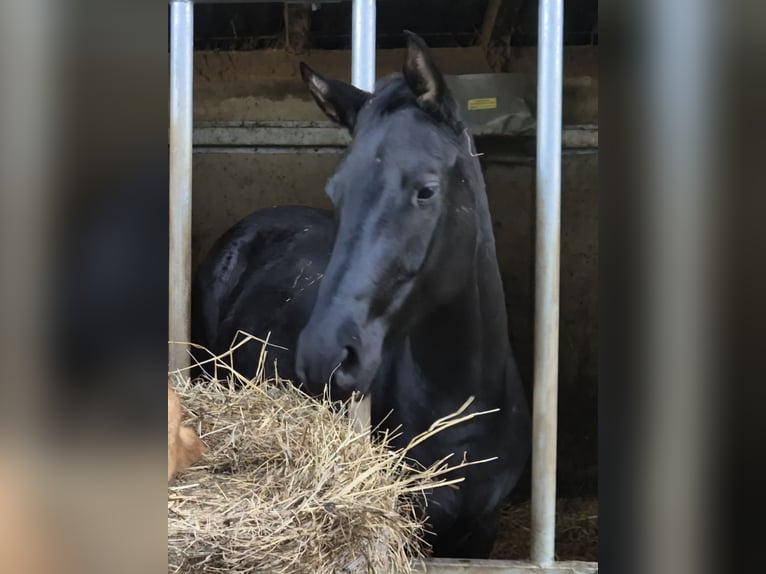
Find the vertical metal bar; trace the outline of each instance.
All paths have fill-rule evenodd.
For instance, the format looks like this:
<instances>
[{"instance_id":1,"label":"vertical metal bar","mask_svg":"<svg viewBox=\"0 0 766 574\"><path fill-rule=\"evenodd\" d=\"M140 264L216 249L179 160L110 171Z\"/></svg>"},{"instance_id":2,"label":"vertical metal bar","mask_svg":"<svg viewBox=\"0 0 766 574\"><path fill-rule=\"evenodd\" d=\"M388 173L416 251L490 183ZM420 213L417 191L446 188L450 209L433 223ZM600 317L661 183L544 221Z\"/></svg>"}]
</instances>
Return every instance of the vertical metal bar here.
<instances>
[{"instance_id":1,"label":"vertical metal bar","mask_svg":"<svg viewBox=\"0 0 766 574\"><path fill-rule=\"evenodd\" d=\"M169 177L169 336L170 341L190 342L191 284L191 226L192 128L193 52L193 2L188 0L173 0L171 4L170 91L170 131L169 136L170 154ZM190 359L185 345L174 344L169 346L169 370L187 367Z\"/></svg>"},{"instance_id":2,"label":"vertical metal bar","mask_svg":"<svg viewBox=\"0 0 766 574\"><path fill-rule=\"evenodd\" d=\"M376 0L353 0L352 11L352 84L361 89L372 92L374 88L376 74L375 70L376 32Z\"/></svg>"},{"instance_id":3,"label":"vertical metal bar","mask_svg":"<svg viewBox=\"0 0 766 574\"><path fill-rule=\"evenodd\" d=\"M374 91L376 72L376 0L353 0L352 11L352 84L359 88L370 92ZM352 400L350 407L350 415L354 421L355 428L360 431L365 431L371 427L371 402L369 396Z\"/></svg>"},{"instance_id":4,"label":"vertical metal bar","mask_svg":"<svg viewBox=\"0 0 766 574\"><path fill-rule=\"evenodd\" d=\"M725 4L710 0L652 0L642 4L642 19L636 28L643 31L638 72L642 106L636 106L641 130L639 165L642 181L639 215L641 244L643 324L638 350L641 368L640 426L636 426L635 469L641 469L640 478L634 478L636 539L634 567L657 574L701 571L716 559L716 530L710 520L714 461L711 457L719 429L709 423L718 405L714 375L721 372L715 351L718 314L715 299L718 283L714 253L719 242L717 186L720 180L717 159L726 156L715 149L722 138L722 102L718 100L724 87L719 46L725 18Z\"/></svg>"},{"instance_id":5,"label":"vertical metal bar","mask_svg":"<svg viewBox=\"0 0 766 574\"><path fill-rule=\"evenodd\" d=\"M563 0L540 0L539 11L537 157L536 244L536 273L533 428L532 463L532 534L531 558L536 564L547 565L554 561L555 538L556 466L559 326L560 206L563 60Z\"/></svg>"}]
</instances>

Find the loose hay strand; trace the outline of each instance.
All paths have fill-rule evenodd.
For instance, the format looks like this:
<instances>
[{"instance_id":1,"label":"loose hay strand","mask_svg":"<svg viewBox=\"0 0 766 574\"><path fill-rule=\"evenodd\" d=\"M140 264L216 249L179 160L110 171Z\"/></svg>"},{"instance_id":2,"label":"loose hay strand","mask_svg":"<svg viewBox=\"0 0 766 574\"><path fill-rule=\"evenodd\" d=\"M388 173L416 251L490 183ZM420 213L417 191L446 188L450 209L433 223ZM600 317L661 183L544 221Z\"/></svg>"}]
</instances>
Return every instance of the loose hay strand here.
<instances>
[{"instance_id":1,"label":"loose hay strand","mask_svg":"<svg viewBox=\"0 0 766 574\"><path fill-rule=\"evenodd\" d=\"M369 441L369 433L357 432L342 410L332 409L328 400L312 400L290 383L280 380L264 381L261 367L255 380L248 380L223 361L238 343L224 353L211 359L215 371L228 372L227 381L205 380L192 382L176 371L176 391L191 416L184 422L193 424L209 450L203 462L185 472L169 489L168 512L168 571L186 574L223 574L315 572L399 572L407 574L424 555L424 522L417 510L417 496L434 488L454 486L464 479L450 474L483 461L464 460L449 467L450 454L426 469L416 467L407 458L408 449L397 451L386 447L386 441L398 431L384 434L384 441ZM465 413L473 399L469 399L456 413L438 420L424 433L410 442L412 448L440 431L487 413ZM265 365L266 348L270 342L252 337L263 344L260 366Z\"/></svg>"}]
</instances>

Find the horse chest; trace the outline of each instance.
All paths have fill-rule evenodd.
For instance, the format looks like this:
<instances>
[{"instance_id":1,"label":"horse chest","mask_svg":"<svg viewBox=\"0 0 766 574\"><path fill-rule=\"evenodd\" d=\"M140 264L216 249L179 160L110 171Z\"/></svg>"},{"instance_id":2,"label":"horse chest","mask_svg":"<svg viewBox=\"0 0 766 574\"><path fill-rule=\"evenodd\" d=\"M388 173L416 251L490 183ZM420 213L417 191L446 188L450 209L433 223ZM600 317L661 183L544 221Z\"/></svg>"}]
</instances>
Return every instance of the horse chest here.
<instances>
[{"instance_id":1,"label":"horse chest","mask_svg":"<svg viewBox=\"0 0 766 574\"><path fill-rule=\"evenodd\" d=\"M428 376L414 359L406 341L398 347L389 351L378 375L372 396L373 412L373 424L379 424L389 429L400 428L400 434L393 446L403 448L417 435L428 430L435 421L456 412L469 397L470 384L461 389L453 384L440 385ZM425 465L453 452L459 455L484 442L483 437L489 429L488 424L478 419L469 423L455 426L436 434L412 454L414 458Z\"/></svg>"}]
</instances>

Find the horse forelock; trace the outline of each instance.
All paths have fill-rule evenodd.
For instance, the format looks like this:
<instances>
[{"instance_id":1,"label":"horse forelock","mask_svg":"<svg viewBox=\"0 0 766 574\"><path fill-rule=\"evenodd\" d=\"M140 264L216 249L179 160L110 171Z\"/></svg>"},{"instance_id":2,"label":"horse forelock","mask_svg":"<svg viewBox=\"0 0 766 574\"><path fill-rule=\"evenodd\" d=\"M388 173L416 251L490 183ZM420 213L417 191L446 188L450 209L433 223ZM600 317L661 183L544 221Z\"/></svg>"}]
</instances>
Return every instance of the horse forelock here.
<instances>
[{"instance_id":1,"label":"horse forelock","mask_svg":"<svg viewBox=\"0 0 766 574\"><path fill-rule=\"evenodd\" d=\"M366 106L367 110L365 122L369 128L377 127L380 121L397 112L406 109L422 110L424 117L430 118L432 122L444 128L446 133L452 136L460 137L465 129L460 118L454 118L454 125L445 118L440 118L425 110L419 105L417 97L408 84L402 74L393 74L378 81L373 95L368 100Z\"/></svg>"}]
</instances>

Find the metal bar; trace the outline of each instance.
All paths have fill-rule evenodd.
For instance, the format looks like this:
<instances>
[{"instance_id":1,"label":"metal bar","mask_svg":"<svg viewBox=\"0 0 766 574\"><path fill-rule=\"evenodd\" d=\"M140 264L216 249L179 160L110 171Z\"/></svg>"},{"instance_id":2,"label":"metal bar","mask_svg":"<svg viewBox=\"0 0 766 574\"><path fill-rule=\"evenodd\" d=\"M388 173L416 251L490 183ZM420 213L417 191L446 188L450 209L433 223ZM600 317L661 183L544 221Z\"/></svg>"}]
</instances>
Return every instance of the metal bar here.
<instances>
[{"instance_id":1,"label":"metal bar","mask_svg":"<svg viewBox=\"0 0 766 574\"><path fill-rule=\"evenodd\" d=\"M352 9L352 84L359 88L370 92L374 91L375 79L376 21L376 0L353 0Z\"/></svg>"},{"instance_id":2,"label":"metal bar","mask_svg":"<svg viewBox=\"0 0 766 574\"><path fill-rule=\"evenodd\" d=\"M485 13L479 38L479 45L485 50L489 45L495 25L502 0L489 0Z\"/></svg>"},{"instance_id":3,"label":"metal bar","mask_svg":"<svg viewBox=\"0 0 766 574\"><path fill-rule=\"evenodd\" d=\"M430 559L421 564L414 564L414 572L429 574L564 574L598 574L598 563L594 562L570 561L555 562L546 567L521 561L511 560L446 559Z\"/></svg>"},{"instance_id":4,"label":"metal bar","mask_svg":"<svg viewBox=\"0 0 766 574\"><path fill-rule=\"evenodd\" d=\"M369 92L374 92L376 73L376 0L353 0L352 9L352 85ZM371 427L371 402L369 396L361 397L354 397L350 405L350 415L353 419L357 430L364 431Z\"/></svg>"},{"instance_id":5,"label":"metal bar","mask_svg":"<svg viewBox=\"0 0 766 574\"><path fill-rule=\"evenodd\" d=\"M170 121L169 142L170 150L169 185L169 341L190 342L191 290L191 231L192 197L191 193L192 159L193 37L193 2L186 0L173 0L171 4L170 95ZM185 345L171 344L169 350L169 369L173 370L188 367L189 357Z\"/></svg>"},{"instance_id":6,"label":"metal bar","mask_svg":"<svg viewBox=\"0 0 766 574\"><path fill-rule=\"evenodd\" d=\"M553 563L555 546L556 459L558 382L560 246L560 211L563 67L563 0L541 0L539 7L539 28L538 79L536 240L534 374L532 472L531 561L544 566Z\"/></svg>"},{"instance_id":7,"label":"metal bar","mask_svg":"<svg viewBox=\"0 0 766 574\"><path fill-rule=\"evenodd\" d=\"M701 2L652 0L642 5L642 48L637 67L643 103L636 123L641 144L636 167L642 173L637 217L643 270L638 290L644 328L633 353L640 358L639 382L642 390L642 423L632 446L638 455L631 463L632 468L641 470L641 476L633 485L635 529L632 566L638 571L667 572L700 572L718 556L716 525L709 520L709 504L716 482L709 470L714 465L709 445L717 439L718 431L709 421L718 404L717 373L722 372L717 353L710 353L717 343L716 332L722 317L715 309L719 269L710 254L724 237L718 224L719 186L723 183L720 160L727 156L718 146L727 127L722 122L723 60L718 55L725 4L709 0Z\"/></svg>"}]
</instances>

